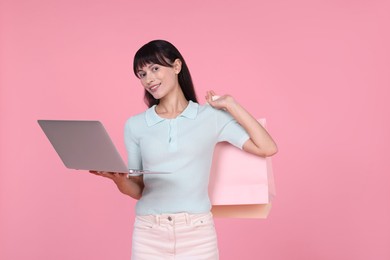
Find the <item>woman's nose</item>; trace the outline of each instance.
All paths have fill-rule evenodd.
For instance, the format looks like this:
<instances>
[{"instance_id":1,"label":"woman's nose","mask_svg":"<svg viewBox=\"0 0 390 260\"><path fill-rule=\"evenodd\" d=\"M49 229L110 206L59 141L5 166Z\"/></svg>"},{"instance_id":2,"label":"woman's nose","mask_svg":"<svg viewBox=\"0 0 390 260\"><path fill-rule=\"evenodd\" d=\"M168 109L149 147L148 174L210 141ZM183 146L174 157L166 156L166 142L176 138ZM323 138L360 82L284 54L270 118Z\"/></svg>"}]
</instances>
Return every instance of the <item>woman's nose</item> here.
<instances>
[{"instance_id":1,"label":"woman's nose","mask_svg":"<svg viewBox=\"0 0 390 260\"><path fill-rule=\"evenodd\" d=\"M149 84L153 82L154 82L155 79L153 75L150 74L152 73L148 73L146 76L146 82Z\"/></svg>"}]
</instances>

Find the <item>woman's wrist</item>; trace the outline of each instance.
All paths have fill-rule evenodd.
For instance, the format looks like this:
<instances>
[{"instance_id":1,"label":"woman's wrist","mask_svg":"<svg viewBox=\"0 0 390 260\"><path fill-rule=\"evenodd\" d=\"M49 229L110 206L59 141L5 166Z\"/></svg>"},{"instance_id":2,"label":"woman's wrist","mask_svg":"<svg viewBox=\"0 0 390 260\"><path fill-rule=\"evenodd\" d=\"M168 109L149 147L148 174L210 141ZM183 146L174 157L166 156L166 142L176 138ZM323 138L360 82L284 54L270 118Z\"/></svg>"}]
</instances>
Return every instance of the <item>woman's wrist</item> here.
<instances>
[{"instance_id":1,"label":"woman's wrist","mask_svg":"<svg viewBox=\"0 0 390 260\"><path fill-rule=\"evenodd\" d=\"M233 111L237 109L238 104L235 99L231 96L227 96L226 99L226 103L225 110L229 112L230 113L235 112Z\"/></svg>"}]
</instances>

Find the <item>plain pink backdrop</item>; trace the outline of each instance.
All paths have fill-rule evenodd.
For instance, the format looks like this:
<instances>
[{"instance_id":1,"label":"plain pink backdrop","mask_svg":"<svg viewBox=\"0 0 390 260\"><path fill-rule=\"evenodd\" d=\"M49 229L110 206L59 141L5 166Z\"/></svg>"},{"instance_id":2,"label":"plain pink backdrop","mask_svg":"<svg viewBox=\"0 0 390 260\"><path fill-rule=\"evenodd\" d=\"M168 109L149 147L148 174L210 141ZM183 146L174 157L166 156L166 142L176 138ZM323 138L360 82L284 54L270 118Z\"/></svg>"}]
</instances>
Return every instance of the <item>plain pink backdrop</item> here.
<instances>
[{"instance_id":1,"label":"plain pink backdrop","mask_svg":"<svg viewBox=\"0 0 390 260\"><path fill-rule=\"evenodd\" d=\"M48 0L2 0L0 7L0 259L10 260L29 259L130 259L134 201L120 194L112 182L86 173L66 170L36 123L36 119L98 119L104 123L124 157L123 124L128 117L145 109L142 99L142 88L132 73L131 64L134 53L143 43L158 38L168 39L181 50L191 70L201 104L206 90L213 89L218 93L230 93L258 118L267 117L269 129L279 145L279 152L273 159L277 195L270 217L266 220L244 220L216 219L222 260L245 259L296 260L321 259L390 260L390 172L388 148L390 144L390 72L390 6L388 1L313 1L309 0L287 1L202 1Z\"/></svg>"}]
</instances>

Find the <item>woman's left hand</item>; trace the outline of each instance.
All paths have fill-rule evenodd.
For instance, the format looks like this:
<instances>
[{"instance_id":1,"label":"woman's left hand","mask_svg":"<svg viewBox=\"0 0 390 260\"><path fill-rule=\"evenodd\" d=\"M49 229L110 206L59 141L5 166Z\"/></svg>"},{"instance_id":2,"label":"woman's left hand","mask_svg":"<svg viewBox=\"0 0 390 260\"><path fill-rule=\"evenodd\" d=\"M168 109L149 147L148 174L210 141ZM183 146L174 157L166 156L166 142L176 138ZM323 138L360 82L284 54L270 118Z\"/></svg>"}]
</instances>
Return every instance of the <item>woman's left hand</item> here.
<instances>
[{"instance_id":1,"label":"woman's left hand","mask_svg":"<svg viewBox=\"0 0 390 260\"><path fill-rule=\"evenodd\" d=\"M219 109L226 110L245 130L248 134L250 138L243 144L243 150L252 154L263 157L271 156L277 152L277 147L275 143L272 138L261 124L235 100L232 96L228 95L224 95L220 97L216 96L215 91L207 91L206 98L207 102L214 108Z\"/></svg>"},{"instance_id":2,"label":"woman's left hand","mask_svg":"<svg viewBox=\"0 0 390 260\"><path fill-rule=\"evenodd\" d=\"M228 110L229 106L231 106L235 101L233 97L229 95L218 96L215 92L211 90L212 91L207 91L206 95L205 97L207 102L213 107L217 109Z\"/></svg>"}]
</instances>

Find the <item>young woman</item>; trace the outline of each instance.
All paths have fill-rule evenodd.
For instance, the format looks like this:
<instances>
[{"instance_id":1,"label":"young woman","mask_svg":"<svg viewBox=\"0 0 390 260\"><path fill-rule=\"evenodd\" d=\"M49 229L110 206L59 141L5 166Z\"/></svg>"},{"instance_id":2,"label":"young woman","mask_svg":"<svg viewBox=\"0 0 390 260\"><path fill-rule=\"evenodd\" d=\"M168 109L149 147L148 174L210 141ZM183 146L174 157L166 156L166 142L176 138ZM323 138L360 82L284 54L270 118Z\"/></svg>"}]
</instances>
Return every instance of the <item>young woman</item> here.
<instances>
[{"instance_id":1,"label":"young woman","mask_svg":"<svg viewBox=\"0 0 390 260\"><path fill-rule=\"evenodd\" d=\"M212 216L210 212L211 206L208 194L208 183L214 147L218 142L227 141L245 151L262 157L271 156L277 152L277 146L269 134L232 96L226 95L217 97L213 91L207 91L205 98L208 104L204 105L198 104L189 70L182 55L171 43L161 40L154 40L142 46L135 55L133 68L145 91L145 101L149 108L144 112L128 119L125 126L125 142L128 154L128 165L130 169L141 169L153 171L169 172L169 174L147 174L129 177L118 173L92 173L112 179L121 192L137 200L136 209L136 217L133 234L132 260L171 259L179 259L214 260L219 258L217 239Z\"/></svg>"}]
</instances>

